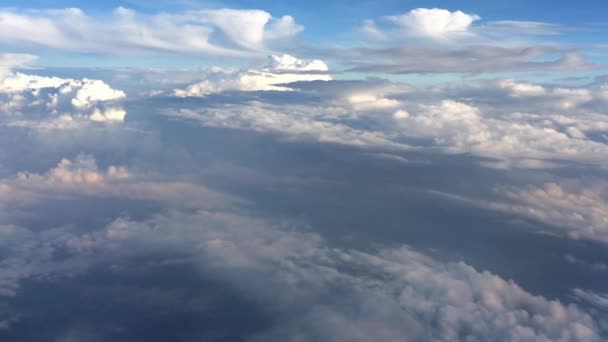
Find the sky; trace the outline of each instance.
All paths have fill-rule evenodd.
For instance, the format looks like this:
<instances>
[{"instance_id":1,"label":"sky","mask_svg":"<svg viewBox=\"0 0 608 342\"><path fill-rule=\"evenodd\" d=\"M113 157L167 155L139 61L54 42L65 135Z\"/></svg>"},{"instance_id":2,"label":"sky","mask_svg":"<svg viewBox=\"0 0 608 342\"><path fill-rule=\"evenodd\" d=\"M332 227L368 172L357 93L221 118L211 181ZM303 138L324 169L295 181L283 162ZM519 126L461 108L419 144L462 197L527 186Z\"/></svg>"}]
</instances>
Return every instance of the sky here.
<instances>
[{"instance_id":1,"label":"sky","mask_svg":"<svg viewBox=\"0 0 608 342\"><path fill-rule=\"evenodd\" d=\"M604 341L608 336L608 79L606 5L599 1L311 1L300 3L282 1L5 1L0 6L0 341L50 342L145 341Z\"/></svg>"}]
</instances>

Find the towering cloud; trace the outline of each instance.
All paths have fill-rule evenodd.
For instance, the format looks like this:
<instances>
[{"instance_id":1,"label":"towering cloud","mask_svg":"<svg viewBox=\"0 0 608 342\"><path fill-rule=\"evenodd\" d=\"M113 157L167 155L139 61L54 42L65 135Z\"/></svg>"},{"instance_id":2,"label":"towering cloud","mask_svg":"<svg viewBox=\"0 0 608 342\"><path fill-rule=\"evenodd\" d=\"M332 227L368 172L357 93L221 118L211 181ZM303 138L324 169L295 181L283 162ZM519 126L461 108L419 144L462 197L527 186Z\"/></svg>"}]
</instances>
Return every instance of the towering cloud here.
<instances>
[{"instance_id":1,"label":"towering cloud","mask_svg":"<svg viewBox=\"0 0 608 342\"><path fill-rule=\"evenodd\" d=\"M126 114L119 101L127 97L123 91L114 89L102 81L87 79L69 79L31 75L13 71L14 67L21 66L34 60L34 56L7 54L1 56L0 73L0 113L9 118L20 120L27 120L34 117L52 120L58 118L66 123L75 118L89 119L95 121L123 121Z\"/></svg>"},{"instance_id":2,"label":"towering cloud","mask_svg":"<svg viewBox=\"0 0 608 342\"><path fill-rule=\"evenodd\" d=\"M456 36L466 34L473 22L479 20L479 16L472 14L467 14L461 11L450 12L449 10L435 8L431 9L423 8L419 8L402 15L388 17L391 21L407 30L407 32L414 35L436 39L447 39Z\"/></svg>"},{"instance_id":3,"label":"towering cloud","mask_svg":"<svg viewBox=\"0 0 608 342\"><path fill-rule=\"evenodd\" d=\"M269 57L268 64L260 69L252 69L240 71L212 70L203 81L194 84L185 89L177 89L174 91L175 95L180 97L195 96L203 96L224 91L286 91L290 90L288 83L303 81L328 80L332 79L327 65L322 60L304 60L285 54L281 55L273 55Z\"/></svg>"}]
</instances>

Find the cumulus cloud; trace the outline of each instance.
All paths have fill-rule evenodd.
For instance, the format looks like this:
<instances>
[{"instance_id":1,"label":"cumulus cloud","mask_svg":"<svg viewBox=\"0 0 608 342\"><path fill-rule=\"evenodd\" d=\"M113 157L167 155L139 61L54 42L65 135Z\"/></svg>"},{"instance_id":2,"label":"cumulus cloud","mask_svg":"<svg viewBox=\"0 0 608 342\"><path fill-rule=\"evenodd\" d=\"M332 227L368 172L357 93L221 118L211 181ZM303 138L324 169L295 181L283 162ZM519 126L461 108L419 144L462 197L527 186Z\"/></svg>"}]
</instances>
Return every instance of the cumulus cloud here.
<instances>
[{"instance_id":1,"label":"cumulus cloud","mask_svg":"<svg viewBox=\"0 0 608 342\"><path fill-rule=\"evenodd\" d=\"M343 63L350 67L350 71L395 74L421 73L464 73L469 74L511 72L522 72L540 70L550 70L554 71L592 69L600 67L599 65L589 62L582 53L583 49L549 41L538 42L538 35L556 35L567 29L553 24L538 22L507 20L474 25L481 18L474 14L435 8L418 8L403 14L388 16L376 20L366 19L358 31L363 34L364 42L359 46L339 53L344 56Z\"/></svg>"},{"instance_id":2,"label":"cumulus cloud","mask_svg":"<svg viewBox=\"0 0 608 342\"><path fill-rule=\"evenodd\" d=\"M158 202L171 207L190 208L209 208L220 207L239 202L235 198L212 191L203 186L184 181L159 179L153 175L147 175L131 171L126 166L112 165L108 166L105 170L98 167L95 158L89 155L80 155L73 160L63 158L55 167L44 173L20 172L13 178L0 179L0 211L6 214L5 220L10 220L10 213L36 207L48 201L54 201L64 199L76 199L83 196L97 198L124 198L133 200Z\"/></svg>"},{"instance_id":3,"label":"cumulus cloud","mask_svg":"<svg viewBox=\"0 0 608 342\"><path fill-rule=\"evenodd\" d=\"M203 81L191 85L185 89L175 89L174 94L180 97L199 96L203 96L224 91L286 91L291 90L286 84L299 81L330 80L332 79L327 65L322 60L304 60L288 55L285 54L281 55L270 55L267 65L258 70L254 69L238 71L225 70L221 69L212 69Z\"/></svg>"},{"instance_id":4,"label":"cumulus cloud","mask_svg":"<svg viewBox=\"0 0 608 342\"><path fill-rule=\"evenodd\" d=\"M403 135L412 137L432 139L434 145L444 148L445 150L459 153L468 152L484 156L502 159L560 159L587 162L598 164L603 163L602 155L608 154L608 146L604 143L585 139L584 135L576 129L549 127L542 122L534 123L532 118L520 113L503 113L504 117L494 116L477 107L453 100L443 100L440 104L422 105L418 106L418 111L409 110L411 115L399 117L397 121L400 125Z\"/></svg>"},{"instance_id":5,"label":"cumulus cloud","mask_svg":"<svg viewBox=\"0 0 608 342\"><path fill-rule=\"evenodd\" d=\"M318 141L353 145L392 148L439 149L448 153L462 153L491 158L483 162L485 166L496 168L546 168L573 162L599 166L604 164L608 148L608 129L601 109L605 104L602 88L568 88L535 84L508 79L498 79L427 88L378 80L352 81L328 81L296 82L288 85L293 91L289 96L289 102L279 101L271 94L250 97L239 95L234 103L223 97L221 102L210 101L214 105L194 108L195 99L191 104L185 103L179 108L168 107L163 114L198 120L205 126L243 129L280 134L294 140L311 139Z\"/></svg>"},{"instance_id":6,"label":"cumulus cloud","mask_svg":"<svg viewBox=\"0 0 608 342\"><path fill-rule=\"evenodd\" d=\"M32 75L11 71L14 67L19 66L26 62L31 62L34 58L29 56L24 59L18 55L6 55L2 58L12 61L4 64L11 67L0 74L0 113L9 116L11 120L36 119L47 119L55 123L58 128L62 124L74 123L72 119L89 119L95 121L123 121L126 113L119 102L127 97L123 91L114 89L102 81L89 79L69 79Z\"/></svg>"},{"instance_id":7,"label":"cumulus cloud","mask_svg":"<svg viewBox=\"0 0 608 342\"><path fill-rule=\"evenodd\" d=\"M207 54L241 56L255 54L267 49L267 44L293 36L303 29L289 16L275 18L265 11L225 9L188 11L176 14L163 13L153 14L144 14L120 7L106 17L91 17L79 9L73 8L54 10L21 11L4 9L0 11L0 42L8 45L21 46L25 45L88 53L113 54L119 52L150 52Z\"/></svg>"},{"instance_id":8,"label":"cumulus cloud","mask_svg":"<svg viewBox=\"0 0 608 342\"><path fill-rule=\"evenodd\" d=\"M388 19L394 23L406 29L408 33L434 39L446 39L452 36L466 34L472 24L481 18L473 14L468 14L461 11L456 11L452 12L448 10L435 8L430 9L426 8L419 8L398 16L389 16Z\"/></svg>"}]
</instances>

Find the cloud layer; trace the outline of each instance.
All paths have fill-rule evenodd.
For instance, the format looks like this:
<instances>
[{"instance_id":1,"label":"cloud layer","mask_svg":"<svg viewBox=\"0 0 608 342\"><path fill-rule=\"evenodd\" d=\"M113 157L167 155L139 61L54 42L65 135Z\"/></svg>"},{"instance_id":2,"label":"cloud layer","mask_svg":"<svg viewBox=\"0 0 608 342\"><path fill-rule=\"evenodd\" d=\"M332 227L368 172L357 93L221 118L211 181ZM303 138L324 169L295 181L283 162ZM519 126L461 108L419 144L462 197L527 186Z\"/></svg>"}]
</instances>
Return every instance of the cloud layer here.
<instances>
[{"instance_id":1,"label":"cloud layer","mask_svg":"<svg viewBox=\"0 0 608 342\"><path fill-rule=\"evenodd\" d=\"M30 11L0 10L0 42L20 46L35 46L67 51L90 53L113 54L118 52L179 53L223 55L237 56L252 55L268 50L268 44L292 37L303 29L289 16L274 18L267 12L260 10L245 10L225 9L192 11L176 14L162 13L150 15L119 7L105 18L91 17L81 10L76 8L57 10L42 10Z\"/></svg>"}]
</instances>

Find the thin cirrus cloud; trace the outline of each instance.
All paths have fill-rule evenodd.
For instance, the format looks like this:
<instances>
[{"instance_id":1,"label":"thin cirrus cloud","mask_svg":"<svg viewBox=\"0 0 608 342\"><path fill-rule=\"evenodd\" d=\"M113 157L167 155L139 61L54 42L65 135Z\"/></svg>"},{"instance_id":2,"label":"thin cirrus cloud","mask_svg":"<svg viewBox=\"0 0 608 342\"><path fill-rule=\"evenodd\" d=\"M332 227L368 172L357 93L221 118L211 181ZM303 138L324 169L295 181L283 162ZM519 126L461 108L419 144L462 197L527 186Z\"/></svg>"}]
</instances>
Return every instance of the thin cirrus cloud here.
<instances>
[{"instance_id":1,"label":"thin cirrus cloud","mask_svg":"<svg viewBox=\"0 0 608 342\"><path fill-rule=\"evenodd\" d=\"M104 18L88 16L84 11L76 8L57 10L34 10L30 11L0 10L0 43L24 47L47 48L64 51L108 54L138 52L153 52L248 56L270 49L269 44L294 36L303 29L290 15L274 19L268 12L260 10L242 10L226 9L189 11L177 14L142 14L120 7Z\"/></svg>"},{"instance_id":2,"label":"thin cirrus cloud","mask_svg":"<svg viewBox=\"0 0 608 342\"><path fill-rule=\"evenodd\" d=\"M349 64L349 71L370 73L403 74L438 74L445 73L488 74L504 72L559 71L567 70L572 71L593 69L600 67L588 61L584 55L569 48L564 48L548 46L525 46L503 47L484 44L461 47L453 47L413 46L403 47L398 45L391 47L363 47L355 49Z\"/></svg>"}]
</instances>

